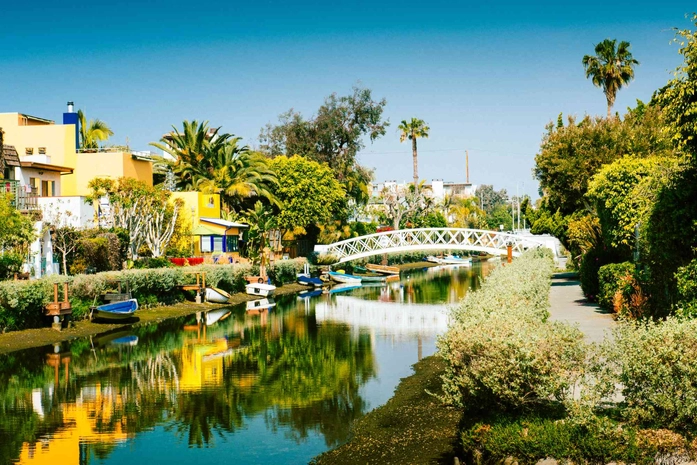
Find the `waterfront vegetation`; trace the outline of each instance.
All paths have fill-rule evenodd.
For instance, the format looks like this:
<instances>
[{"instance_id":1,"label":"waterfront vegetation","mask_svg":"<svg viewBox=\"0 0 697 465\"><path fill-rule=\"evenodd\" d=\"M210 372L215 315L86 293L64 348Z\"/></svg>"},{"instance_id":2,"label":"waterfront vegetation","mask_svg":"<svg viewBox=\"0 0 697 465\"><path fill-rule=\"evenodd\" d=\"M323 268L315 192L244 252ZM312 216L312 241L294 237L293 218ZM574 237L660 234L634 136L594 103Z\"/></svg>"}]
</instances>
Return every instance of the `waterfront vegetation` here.
<instances>
[{"instance_id":1,"label":"waterfront vegetation","mask_svg":"<svg viewBox=\"0 0 697 465\"><path fill-rule=\"evenodd\" d=\"M110 289L114 290L119 282L123 283L122 288L130 290L142 307L173 304L185 300L188 294L177 286L195 282L194 272L204 272L206 276L206 283L211 286L218 287L231 293L242 292L246 283L245 276L259 276L259 267L246 264L233 264L231 265L203 265L188 267L172 267L105 272L93 274L80 274L72 277L52 276L30 281L10 281L0 282L0 331L39 327L45 324L44 306L53 300L53 283L69 281L70 285L70 300L73 310L72 319L80 319L88 316L90 307L98 301L102 293ZM267 268L268 275L275 285L281 285L295 281L297 273L302 270L305 259L279 261ZM62 300L62 289L59 299Z\"/></svg>"},{"instance_id":2,"label":"waterfront vegetation","mask_svg":"<svg viewBox=\"0 0 697 465\"><path fill-rule=\"evenodd\" d=\"M663 321L621 319L612 336L599 345L586 344L579 330L564 323L548 321L548 301L552 259L543 251L531 251L513 263L495 270L477 291L468 293L459 306L452 310L450 330L439 340L440 354L446 362L441 399L462 412L460 445L468 463L498 463L512 458L520 463L533 463L546 458L583 463L651 463L669 458L679 460L697 457L696 389L693 381L697 375L697 360L694 356L697 345L697 320L670 317Z\"/></svg>"}]
</instances>

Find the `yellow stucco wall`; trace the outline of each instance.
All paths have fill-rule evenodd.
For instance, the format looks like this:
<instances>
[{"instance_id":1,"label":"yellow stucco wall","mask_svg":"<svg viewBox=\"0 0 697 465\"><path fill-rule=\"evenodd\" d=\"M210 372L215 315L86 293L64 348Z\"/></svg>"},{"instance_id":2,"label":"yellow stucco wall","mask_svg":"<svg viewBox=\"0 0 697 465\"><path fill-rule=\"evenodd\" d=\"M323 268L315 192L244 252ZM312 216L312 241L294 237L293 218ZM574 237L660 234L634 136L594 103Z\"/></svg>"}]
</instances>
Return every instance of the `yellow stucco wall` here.
<instances>
[{"instance_id":1,"label":"yellow stucco wall","mask_svg":"<svg viewBox=\"0 0 697 465\"><path fill-rule=\"evenodd\" d=\"M21 113L0 113L0 126L5 133L3 143L15 146L20 157L24 156L27 148L33 148L35 156L39 154L38 147L46 147L46 155L50 157L50 164L75 168L77 155L75 151L76 142L74 125L53 124L40 124L36 122L30 125L20 125ZM76 187L76 174L63 176L61 186L63 190L74 191ZM72 194L60 194L65 195L74 195Z\"/></svg>"},{"instance_id":2,"label":"yellow stucco wall","mask_svg":"<svg viewBox=\"0 0 697 465\"><path fill-rule=\"evenodd\" d=\"M98 177L105 178L116 179L120 177L129 177L137 179L144 182L152 187L152 163L133 159L130 153L124 152L102 152L100 153L78 153L76 156L77 162L75 168L75 174L76 178L75 183L72 189L63 187L63 195L67 196L78 195L83 196L89 193L88 185L91 180Z\"/></svg>"},{"instance_id":3,"label":"yellow stucco wall","mask_svg":"<svg viewBox=\"0 0 697 465\"><path fill-rule=\"evenodd\" d=\"M184 202L185 211L190 215L192 226L192 230L199 226L201 217L216 218L220 218L221 214L220 203L220 194L205 194L198 192L173 192L171 200L180 199Z\"/></svg>"}]
</instances>

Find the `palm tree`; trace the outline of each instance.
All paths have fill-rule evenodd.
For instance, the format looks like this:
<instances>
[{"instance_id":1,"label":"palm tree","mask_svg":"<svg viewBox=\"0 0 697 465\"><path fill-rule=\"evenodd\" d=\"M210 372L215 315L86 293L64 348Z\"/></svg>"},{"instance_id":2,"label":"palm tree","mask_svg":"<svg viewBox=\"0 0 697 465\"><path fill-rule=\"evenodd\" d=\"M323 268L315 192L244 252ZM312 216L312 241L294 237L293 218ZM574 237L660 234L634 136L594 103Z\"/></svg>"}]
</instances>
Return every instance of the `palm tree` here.
<instances>
[{"instance_id":1,"label":"palm tree","mask_svg":"<svg viewBox=\"0 0 697 465\"><path fill-rule=\"evenodd\" d=\"M430 129L423 120L417 118L413 118L408 122L404 119L400 124L398 128L400 131L400 142L404 142L404 140L408 139L412 141L413 163L413 175L415 188L418 189L418 171L417 148L417 138L428 138L428 133Z\"/></svg>"},{"instance_id":2,"label":"palm tree","mask_svg":"<svg viewBox=\"0 0 697 465\"><path fill-rule=\"evenodd\" d=\"M223 196L224 202L228 208L242 199L253 197L263 197L277 204L272 188L278 183L276 177L263 156L249 150L247 146L240 146L241 138L228 134L219 132L220 128L209 128L207 122L183 121L183 133L174 128L172 132L164 136L159 143L150 144L171 156L167 158L163 157L157 158L156 169L160 171L171 171L176 179L175 185L178 190L199 190L210 193L219 193Z\"/></svg>"},{"instance_id":3,"label":"palm tree","mask_svg":"<svg viewBox=\"0 0 697 465\"><path fill-rule=\"evenodd\" d=\"M610 119L617 92L634 78L634 67L640 63L634 58L629 50L630 42L622 41L616 48L616 40L606 39L595 46L595 56L587 55L583 57L582 63L586 72L586 77L591 78L594 85L603 89L607 100L607 115Z\"/></svg>"},{"instance_id":4,"label":"palm tree","mask_svg":"<svg viewBox=\"0 0 697 465\"><path fill-rule=\"evenodd\" d=\"M111 136L113 136L113 132L106 123L98 119L87 121L85 115L82 110L78 110L78 116L80 129L79 133L80 141L80 149L98 149L100 141L106 141Z\"/></svg>"}]
</instances>

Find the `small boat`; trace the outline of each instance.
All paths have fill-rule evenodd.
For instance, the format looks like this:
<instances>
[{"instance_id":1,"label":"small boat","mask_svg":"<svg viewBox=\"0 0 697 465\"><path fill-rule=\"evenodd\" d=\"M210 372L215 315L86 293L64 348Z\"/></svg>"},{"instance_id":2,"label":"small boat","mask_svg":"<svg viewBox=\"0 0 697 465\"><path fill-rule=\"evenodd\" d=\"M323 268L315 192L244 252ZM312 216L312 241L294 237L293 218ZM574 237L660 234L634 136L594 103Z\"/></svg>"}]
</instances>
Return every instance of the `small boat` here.
<instances>
[{"instance_id":1,"label":"small boat","mask_svg":"<svg viewBox=\"0 0 697 465\"><path fill-rule=\"evenodd\" d=\"M205 292L205 299L207 302L220 303L228 303L231 295L225 291L221 289L213 287L206 287Z\"/></svg>"},{"instance_id":2,"label":"small boat","mask_svg":"<svg viewBox=\"0 0 697 465\"><path fill-rule=\"evenodd\" d=\"M361 284L361 277L352 275L330 271L328 273L331 279L337 282L347 284Z\"/></svg>"},{"instance_id":3,"label":"small boat","mask_svg":"<svg viewBox=\"0 0 697 465\"><path fill-rule=\"evenodd\" d=\"M276 286L268 284L258 283L255 283L246 285L246 293L252 295L256 295L266 297L272 296L276 288Z\"/></svg>"},{"instance_id":4,"label":"small boat","mask_svg":"<svg viewBox=\"0 0 697 465\"><path fill-rule=\"evenodd\" d=\"M453 255L447 255L442 257L430 256L426 257L426 261L442 265L471 265L472 261L471 257L461 257Z\"/></svg>"},{"instance_id":5,"label":"small boat","mask_svg":"<svg viewBox=\"0 0 697 465\"><path fill-rule=\"evenodd\" d=\"M359 265L355 265L352 270L356 273L360 274L364 274L368 272L368 269L365 267Z\"/></svg>"},{"instance_id":6,"label":"small boat","mask_svg":"<svg viewBox=\"0 0 697 465\"><path fill-rule=\"evenodd\" d=\"M246 302L246 311L255 310L263 310L270 309L276 306L276 302L272 299L261 299L257 300Z\"/></svg>"},{"instance_id":7,"label":"small boat","mask_svg":"<svg viewBox=\"0 0 697 465\"><path fill-rule=\"evenodd\" d=\"M92 308L91 315L92 319L99 318L109 320L121 320L131 318L139 307L136 299L129 299L129 300L100 305Z\"/></svg>"},{"instance_id":8,"label":"small boat","mask_svg":"<svg viewBox=\"0 0 697 465\"><path fill-rule=\"evenodd\" d=\"M317 290L308 291L304 291L299 293L298 296L299 299L305 299L322 295L324 290L320 289L315 289Z\"/></svg>"},{"instance_id":9,"label":"small boat","mask_svg":"<svg viewBox=\"0 0 697 465\"><path fill-rule=\"evenodd\" d=\"M206 326L211 326L217 322L222 320L229 316L231 312L227 309L216 309L205 313L204 319Z\"/></svg>"},{"instance_id":10,"label":"small boat","mask_svg":"<svg viewBox=\"0 0 697 465\"><path fill-rule=\"evenodd\" d=\"M379 283L383 283L387 281L387 277L385 276L374 274L370 274L372 275L359 275L360 279L361 277L361 282L368 282L372 283L375 282Z\"/></svg>"},{"instance_id":11,"label":"small boat","mask_svg":"<svg viewBox=\"0 0 697 465\"><path fill-rule=\"evenodd\" d=\"M381 265L371 264L367 264L366 269L373 272L390 275L400 275L400 270L398 267Z\"/></svg>"},{"instance_id":12,"label":"small boat","mask_svg":"<svg viewBox=\"0 0 697 465\"><path fill-rule=\"evenodd\" d=\"M298 283L304 285L308 286L321 287L324 283L321 279L317 278L310 277L305 275L298 275L297 279Z\"/></svg>"},{"instance_id":13,"label":"small boat","mask_svg":"<svg viewBox=\"0 0 697 465\"><path fill-rule=\"evenodd\" d=\"M332 287L329 291L330 294L332 294L349 291L355 289L361 288L362 286L360 283L356 284L349 283L345 283L343 284L339 284Z\"/></svg>"}]
</instances>

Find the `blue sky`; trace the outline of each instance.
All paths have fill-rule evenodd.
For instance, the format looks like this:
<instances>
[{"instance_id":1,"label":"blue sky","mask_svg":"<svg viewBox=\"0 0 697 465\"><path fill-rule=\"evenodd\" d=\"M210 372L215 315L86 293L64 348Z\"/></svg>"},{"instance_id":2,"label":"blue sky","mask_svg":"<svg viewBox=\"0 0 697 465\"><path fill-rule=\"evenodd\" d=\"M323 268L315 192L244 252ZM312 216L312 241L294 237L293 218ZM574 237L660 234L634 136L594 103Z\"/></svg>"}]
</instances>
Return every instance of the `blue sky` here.
<instances>
[{"instance_id":1,"label":"blue sky","mask_svg":"<svg viewBox=\"0 0 697 465\"><path fill-rule=\"evenodd\" d=\"M87 2L39 2L3 5L5 21L0 29L0 112L18 111L59 121L69 99L90 116L108 121L116 135L110 141L142 150L183 119L207 120L255 145L261 127L292 107L309 117L330 93L347 94L357 82L373 90L375 97L387 99L386 115L392 123L387 134L360 153L360 162L375 169L377 180L411 180L411 147L399 143L396 126L403 119L419 117L431 125L431 138L419 142L419 172L421 179L465 180L464 150L470 150L470 181L537 196L537 186L531 173L545 124L561 113L578 115L605 113L605 96L585 78L580 58L592 52L594 44L608 37L631 41L633 54L641 62L634 81L619 93L615 108L623 110L637 99L648 100L654 90L665 84L680 61L676 46L670 44L674 27L692 27L684 15L697 8L687 2L577 2L569 6L566 2L411 2L220 2Z\"/></svg>"}]
</instances>

